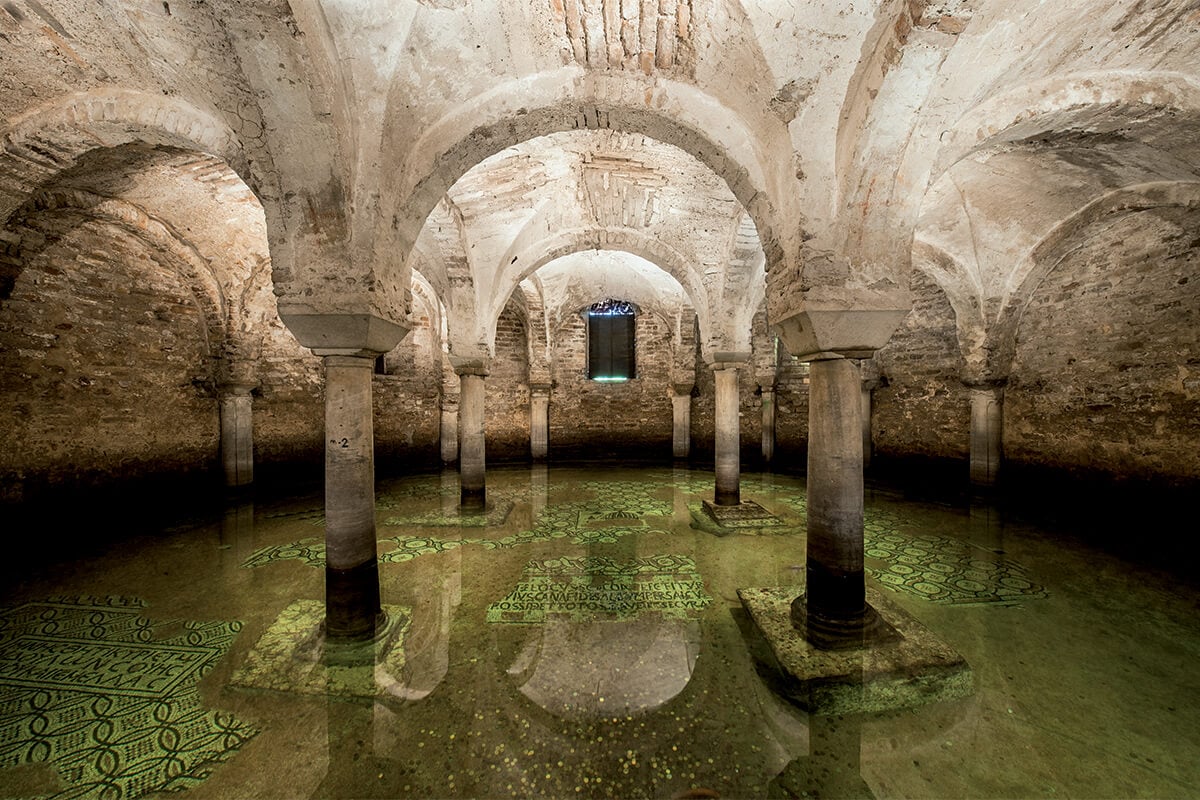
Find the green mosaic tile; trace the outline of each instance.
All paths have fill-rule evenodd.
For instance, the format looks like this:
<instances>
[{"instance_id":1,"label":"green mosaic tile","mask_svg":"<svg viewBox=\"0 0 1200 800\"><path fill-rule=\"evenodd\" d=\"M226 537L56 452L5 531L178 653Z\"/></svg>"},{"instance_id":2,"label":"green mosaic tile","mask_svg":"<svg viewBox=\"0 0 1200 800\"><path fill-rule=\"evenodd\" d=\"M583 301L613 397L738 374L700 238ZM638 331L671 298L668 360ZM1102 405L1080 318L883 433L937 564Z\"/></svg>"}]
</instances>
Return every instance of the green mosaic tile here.
<instances>
[{"instance_id":1,"label":"green mosaic tile","mask_svg":"<svg viewBox=\"0 0 1200 800\"><path fill-rule=\"evenodd\" d=\"M253 568L288 560L297 560L309 566L316 567L325 567L325 544L323 538L307 538L301 540L267 547L256 551L240 565L244 568Z\"/></svg>"},{"instance_id":2,"label":"green mosaic tile","mask_svg":"<svg viewBox=\"0 0 1200 800\"><path fill-rule=\"evenodd\" d=\"M379 540L380 552L378 559L380 563L401 563L423 555L442 552L460 547L469 540L457 539L442 539L425 536L397 536ZM385 545L391 545L390 549L385 548Z\"/></svg>"},{"instance_id":3,"label":"green mosaic tile","mask_svg":"<svg viewBox=\"0 0 1200 800\"><path fill-rule=\"evenodd\" d=\"M137 798L146 794L187 789L206 779L215 765L234 753L258 731L230 715L202 708L197 691L198 681L223 657L241 627L241 622L152 620L142 615L143 602L129 599L81 597L32 602L0 611L0 768L46 762L57 772L64 788L48 796L55 798ZM162 635L181 628L181 634Z\"/></svg>"},{"instance_id":4,"label":"green mosaic tile","mask_svg":"<svg viewBox=\"0 0 1200 800\"><path fill-rule=\"evenodd\" d=\"M686 556L664 555L622 562L600 557L568 558L529 561L524 569L521 581L507 596L488 607L487 620L494 623L541 624L551 615L581 622L602 619L631 619L651 612L670 618L689 618L695 616L711 602L693 560Z\"/></svg>"},{"instance_id":5,"label":"green mosaic tile","mask_svg":"<svg viewBox=\"0 0 1200 800\"><path fill-rule=\"evenodd\" d=\"M405 526L418 527L501 527L514 507L512 500L489 498L486 510L482 512L463 511L457 508L448 513L442 510L437 510L388 518L381 524L391 527Z\"/></svg>"},{"instance_id":6,"label":"green mosaic tile","mask_svg":"<svg viewBox=\"0 0 1200 800\"><path fill-rule=\"evenodd\" d=\"M1047 597L1045 589L1032 580L1021 565L963 541L938 536L909 536L893 531L867 533L864 538L865 570L889 589L907 593L935 603L956 604L992 603L1011 604L1027 599Z\"/></svg>"},{"instance_id":7,"label":"green mosaic tile","mask_svg":"<svg viewBox=\"0 0 1200 800\"><path fill-rule=\"evenodd\" d=\"M389 694L389 688L402 675L405 663L404 639L411 625L411 608L383 605L388 621L386 631L375 643L366 643L368 664L342 665L327 662L321 633L325 616L325 604L318 600L299 600L288 605L262 636L232 677L230 685L243 688L264 689L297 694L351 697L374 697Z\"/></svg>"}]
</instances>

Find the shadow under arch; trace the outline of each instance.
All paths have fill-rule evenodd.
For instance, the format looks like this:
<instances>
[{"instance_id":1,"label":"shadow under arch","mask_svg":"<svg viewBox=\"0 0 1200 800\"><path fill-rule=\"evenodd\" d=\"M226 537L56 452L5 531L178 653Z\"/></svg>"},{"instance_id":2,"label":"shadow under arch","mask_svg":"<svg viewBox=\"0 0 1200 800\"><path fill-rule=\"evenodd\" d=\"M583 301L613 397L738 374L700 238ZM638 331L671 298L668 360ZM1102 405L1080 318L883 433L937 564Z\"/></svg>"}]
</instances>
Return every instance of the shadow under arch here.
<instances>
[{"instance_id":1,"label":"shadow under arch","mask_svg":"<svg viewBox=\"0 0 1200 800\"><path fill-rule=\"evenodd\" d=\"M1089 135L1118 133L1126 138L1137 139L1161 126L1182 130L1200 131L1200 85L1194 77L1182 73L1110 70L1059 75L1022 85L984 101L964 114L953 127L942 135L943 144L930 172L929 186L956 163L978 152L1034 138L1052 139L1066 135Z\"/></svg>"},{"instance_id":2,"label":"shadow under arch","mask_svg":"<svg viewBox=\"0 0 1200 800\"><path fill-rule=\"evenodd\" d=\"M133 143L201 152L221 158L255 192L249 166L237 134L218 118L174 97L116 88L99 88L63 96L12 118L0 133L0 173L12 177L0 184L0 222L4 222L41 187L45 186L59 173L73 166L85 154L96 149L109 149Z\"/></svg>"},{"instance_id":3,"label":"shadow under arch","mask_svg":"<svg viewBox=\"0 0 1200 800\"><path fill-rule=\"evenodd\" d=\"M24 237L18 252L18 269L11 276L6 274L0 284L0 301L7 298L23 266L49 246L62 238L62 233L52 230L44 234L37 218L44 214L71 215L81 223L97 221L112 225L148 247L157 263L175 275L188 290L201 317L209 377L215 382L218 378L217 366L226 353L230 338L229 303L209 261L188 244L166 223L146 213L131 203L81 190L57 188L41 192L27 203L28 213L23 219L24 227L40 234L35 242L30 242L31 237Z\"/></svg>"}]
</instances>

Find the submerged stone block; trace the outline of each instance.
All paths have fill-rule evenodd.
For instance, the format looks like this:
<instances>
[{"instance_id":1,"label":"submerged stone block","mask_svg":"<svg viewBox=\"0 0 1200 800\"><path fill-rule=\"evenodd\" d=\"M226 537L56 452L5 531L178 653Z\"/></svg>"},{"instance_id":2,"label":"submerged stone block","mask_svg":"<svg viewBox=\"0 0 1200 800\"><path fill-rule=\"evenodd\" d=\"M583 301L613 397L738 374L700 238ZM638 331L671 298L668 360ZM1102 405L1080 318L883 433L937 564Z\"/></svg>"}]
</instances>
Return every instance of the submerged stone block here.
<instances>
[{"instance_id":1,"label":"submerged stone block","mask_svg":"<svg viewBox=\"0 0 1200 800\"><path fill-rule=\"evenodd\" d=\"M867 601L899 636L861 649L829 651L816 648L792 624L792 603L797 593L796 587L779 587L738 589L738 595L767 646L757 648L756 657L775 675L777 690L807 712L823 714L868 713L887 711L966 697L973 692L973 675L965 659L904 610L890 602L883 593L868 585Z\"/></svg>"},{"instance_id":2,"label":"submerged stone block","mask_svg":"<svg viewBox=\"0 0 1200 800\"><path fill-rule=\"evenodd\" d=\"M266 689L297 694L368 698L398 693L392 691L403 684L406 659L404 641L411 622L411 611L406 607L383 605L386 620L373 640L354 645L331 645L324 637L325 605L318 600L300 600L290 604L262 636L230 681L231 686L256 689Z\"/></svg>"},{"instance_id":3,"label":"submerged stone block","mask_svg":"<svg viewBox=\"0 0 1200 800\"><path fill-rule=\"evenodd\" d=\"M705 499L701 504L689 504L693 522L696 527L718 536L723 536L733 533L751 533L764 528L779 528L786 527L786 523L754 501L743 501L735 505L719 505Z\"/></svg>"}]
</instances>

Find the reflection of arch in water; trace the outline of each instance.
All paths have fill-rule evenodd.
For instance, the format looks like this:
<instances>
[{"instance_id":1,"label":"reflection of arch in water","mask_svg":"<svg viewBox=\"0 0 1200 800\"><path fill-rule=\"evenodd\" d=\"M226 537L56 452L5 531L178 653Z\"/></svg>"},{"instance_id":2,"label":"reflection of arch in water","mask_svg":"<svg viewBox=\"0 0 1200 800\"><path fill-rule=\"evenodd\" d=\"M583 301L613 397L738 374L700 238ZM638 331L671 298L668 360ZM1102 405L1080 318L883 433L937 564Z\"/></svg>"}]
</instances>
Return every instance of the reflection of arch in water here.
<instances>
[{"instance_id":1,"label":"reflection of arch in water","mask_svg":"<svg viewBox=\"0 0 1200 800\"><path fill-rule=\"evenodd\" d=\"M519 584L507 597L489 606L488 620L510 630L522 630L525 636L509 639L510 649L503 666L521 694L554 716L597 719L609 716L629 716L659 708L681 693L693 677L701 640L699 612L711 602L692 558L678 555L662 555L630 560L595 556L530 561Z\"/></svg>"},{"instance_id":2,"label":"reflection of arch in water","mask_svg":"<svg viewBox=\"0 0 1200 800\"><path fill-rule=\"evenodd\" d=\"M580 623L557 615L531 631L507 671L522 694L552 715L572 718L587 717L630 716L658 709L683 691L692 678L701 641L700 622L648 615L628 620L594 620Z\"/></svg>"}]
</instances>

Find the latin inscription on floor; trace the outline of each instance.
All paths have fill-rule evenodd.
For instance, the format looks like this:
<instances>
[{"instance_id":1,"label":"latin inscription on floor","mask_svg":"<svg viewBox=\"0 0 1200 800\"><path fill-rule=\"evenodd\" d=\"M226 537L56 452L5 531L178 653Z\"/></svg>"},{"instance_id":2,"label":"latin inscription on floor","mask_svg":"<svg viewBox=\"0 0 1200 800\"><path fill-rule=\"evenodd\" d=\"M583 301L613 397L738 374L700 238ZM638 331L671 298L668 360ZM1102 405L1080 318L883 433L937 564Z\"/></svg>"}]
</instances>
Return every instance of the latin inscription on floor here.
<instances>
[{"instance_id":1,"label":"latin inscription on floor","mask_svg":"<svg viewBox=\"0 0 1200 800\"><path fill-rule=\"evenodd\" d=\"M489 622L536 624L544 622L548 615L559 615L582 621L601 618L629 619L647 613L657 613L670 617L686 618L696 615L711 602L693 560L684 556L667 555L621 563L598 557L572 559L568 558L532 561L527 564L521 582L505 598L490 605L486 616Z\"/></svg>"},{"instance_id":2,"label":"latin inscription on floor","mask_svg":"<svg viewBox=\"0 0 1200 800\"><path fill-rule=\"evenodd\" d=\"M0 652L0 683L35 688L56 687L73 691L106 694L115 692L129 696L163 698L175 692L184 682L197 680L202 669L221 655L217 648L182 647L156 643L112 643L44 636L20 636L10 641Z\"/></svg>"}]
</instances>

